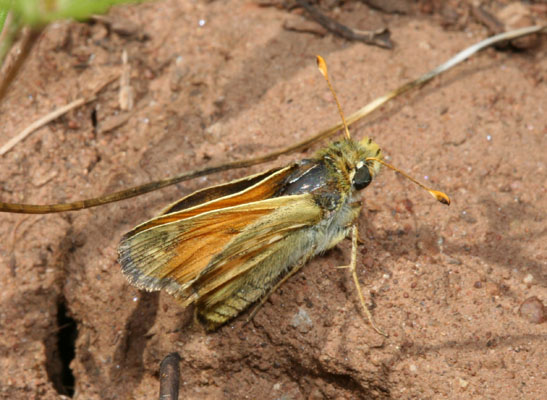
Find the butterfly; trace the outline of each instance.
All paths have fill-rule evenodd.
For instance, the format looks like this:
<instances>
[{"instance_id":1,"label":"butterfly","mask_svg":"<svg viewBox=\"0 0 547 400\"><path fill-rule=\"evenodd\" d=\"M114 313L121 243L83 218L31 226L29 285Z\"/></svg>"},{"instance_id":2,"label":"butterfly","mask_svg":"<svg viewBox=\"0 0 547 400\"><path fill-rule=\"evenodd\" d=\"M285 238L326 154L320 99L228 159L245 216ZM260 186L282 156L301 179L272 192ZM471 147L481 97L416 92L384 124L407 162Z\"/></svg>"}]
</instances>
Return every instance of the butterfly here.
<instances>
[{"instance_id":1,"label":"butterfly","mask_svg":"<svg viewBox=\"0 0 547 400\"><path fill-rule=\"evenodd\" d=\"M122 271L131 284L148 291L164 290L180 301L183 306L196 305L196 315L208 330L213 330L234 318L258 301L263 301L282 283L296 272L311 258L330 249L352 233L354 239L351 266L357 284L355 269L357 227L355 222L362 208L360 194L378 174L382 165L398 170L384 161L380 147L368 137L358 141L351 139L340 105L329 81L325 61L318 55L318 64L334 95L345 126L346 136L319 151L311 158L223 184L200 190L170 205L158 216L134 228L122 238L118 251ZM443 193L426 188L438 201L449 204L449 198ZM361 294L358 288L361 301L369 319L377 331Z\"/></svg>"}]
</instances>

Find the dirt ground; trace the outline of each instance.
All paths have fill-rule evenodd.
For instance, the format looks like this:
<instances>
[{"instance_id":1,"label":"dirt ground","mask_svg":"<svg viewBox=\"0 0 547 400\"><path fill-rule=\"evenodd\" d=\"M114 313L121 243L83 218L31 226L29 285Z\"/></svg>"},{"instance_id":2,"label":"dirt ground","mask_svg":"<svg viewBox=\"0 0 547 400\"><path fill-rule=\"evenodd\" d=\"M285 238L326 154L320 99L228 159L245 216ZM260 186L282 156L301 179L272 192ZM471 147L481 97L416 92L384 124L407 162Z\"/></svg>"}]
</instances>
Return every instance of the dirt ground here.
<instances>
[{"instance_id":1,"label":"dirt ground","mask_svg":"<svg viewBox=\"0 0 547 400\"><path fill-rule=\"evenodd\" d=\"M388 105L366 121L351 127L354 137L372 136L393 164L452 197L452 206L444 207L414 185L386 169L364 192L365 206L358 223L366 244L360 245L359 276L378 325L391 335L386 339L373 331L362 313L349 272L334 267L349 261L349 240L310 262L273 295L250 323L244 326L245 315L210 335L193 322L193 309L183 309L166 293L142 293L127 283L116 260L118 242L125 232L159 212L167 204L195 190L313 154L316 147L266 165L207 176L137 198L89 210L42 216L0 215L0 397L14 399L54 399L64 395L80 399L150 399L159 396L159 362L171 351L181 355L181 399L379 399L541 399L547 386L547 327L543 303L547 302L546 246L547 48L545 37L537 46L520 52L487 50L427 86ZM464 48L488 36L488 30L460 8L454 10L423 6L406 14L387 14L355 2L330 11L339 21L363 29L389 26L395 46L390 50L349 41L327 34L289 31L283 26L305 24L301 12L233 0L211 2L170 0L114 9L108 16L133 34L124 36L113 24L60 22L48 27L0 107L1 145L43 115L78 98L97 93L96 99L43 127L0 159L0 196L3 201L44 204L88 198L211 164L264 154L303 139L340 121L330 93L315 65L314 55L323 54L346 114L441 63ZM128 54L134 109L120 110L119 92L123 50ZM531 4L532 17L545 24L545 8Z\"/></svg>"}]
</instances>

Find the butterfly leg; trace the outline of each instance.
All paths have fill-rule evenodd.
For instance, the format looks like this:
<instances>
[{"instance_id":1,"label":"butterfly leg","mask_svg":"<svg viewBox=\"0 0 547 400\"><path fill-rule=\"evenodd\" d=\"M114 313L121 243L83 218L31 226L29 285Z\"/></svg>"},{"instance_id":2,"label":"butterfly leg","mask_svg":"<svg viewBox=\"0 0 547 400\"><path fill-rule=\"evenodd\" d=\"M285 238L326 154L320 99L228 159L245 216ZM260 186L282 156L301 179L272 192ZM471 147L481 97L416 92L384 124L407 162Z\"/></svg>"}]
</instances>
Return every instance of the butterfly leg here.
<instances>
[{"instance_id":1,"label":"butterfly leg","mask_svg":"<svg viewBox=\"0 0 547 400\"><path fill-rule=\"evenodd\" d=\"M244 326L251 321L259 310L273 293L287 280L297 272L301 269L305 262L301 262L292 267L292 269L277 283L262 297L260 301L252 310L246 320Z\"/></svg>"},{"instance_id":2,"label":"butterfly leg","mask_svg":"<svg viewBox=\"0 0 547 400\"><path fill-rule=\"evenodd\" d=\"M363 204L363 201L359 200L351 203L350 205L352 208L354 213L355 213L354 217L352 221L356 219L359 215L361 212ZM357 235L357 240L358 244L364 244L367 242L361 236L359 231Z\"/></svg>"},{"instance_id":3,"label":"butterfly leg","mask_svg":"<svg viewBox=\"0 0 547 400\"><path fill-rule=\"evenodd\" d=\"M351 271L355 286L363 309L371 325L376 332L388 338L388 335L380 329L375 324L372 316L366 304L358 279L356 271L357 253L358 229L356 225L353 225L352 230L352 244L351 259L350 264L346 266L341 266L337 268L349 268Z\"/></svg>"}]
</instances>

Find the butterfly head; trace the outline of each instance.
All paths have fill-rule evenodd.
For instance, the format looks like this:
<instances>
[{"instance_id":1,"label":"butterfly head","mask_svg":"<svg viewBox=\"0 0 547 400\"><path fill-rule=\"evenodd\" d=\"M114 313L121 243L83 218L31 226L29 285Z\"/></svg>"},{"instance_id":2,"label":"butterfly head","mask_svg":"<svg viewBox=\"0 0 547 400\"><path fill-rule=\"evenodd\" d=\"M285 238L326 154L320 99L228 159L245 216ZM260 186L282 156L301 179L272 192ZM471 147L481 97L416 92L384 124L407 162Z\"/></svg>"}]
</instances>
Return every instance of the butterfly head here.
<instances>
[{"instance_id":1,"label":"butterfly head","mask_svg":"<svg viewBox=\"0 0 547 400\"><path fill-rule=\"evenodd\" d=\"M379 146L369 138L365 138L358 143L359 150L359 157L355 164L355 171L352 178L352 185L355 190L361 190L367 187L379 172L380 171L381 163L375 159L382 159L383 157Z\"/></svg>"}]
</instances>

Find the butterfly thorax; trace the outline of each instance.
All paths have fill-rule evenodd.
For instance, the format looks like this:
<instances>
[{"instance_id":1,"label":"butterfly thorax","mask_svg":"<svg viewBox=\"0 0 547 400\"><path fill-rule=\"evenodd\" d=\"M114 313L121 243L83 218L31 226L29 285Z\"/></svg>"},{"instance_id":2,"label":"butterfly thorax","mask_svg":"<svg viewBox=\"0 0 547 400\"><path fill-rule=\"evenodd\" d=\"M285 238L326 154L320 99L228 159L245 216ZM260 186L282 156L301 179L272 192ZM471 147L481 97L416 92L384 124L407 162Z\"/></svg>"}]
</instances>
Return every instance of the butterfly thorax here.
<instances>
[{"instance_id":1,"label":"butterfly thorax","mask_svg":"<svg viewBox=\"0 0 547 400\"><path fill-rule=\"evenodd\" d=\"M380 149L373 141L367 138L362 141L344 140L333 143L321 150L311 159L303 160L297 164L296 168L287 181L280 195L293 195L307 193L313 194L315 202L325 211L329 213L337 211L348 202L354 192L362 189L367 186L379 171L380 163L372 160L367 160L368 156L381 158Z\"/></svg>"}]
</instances>

